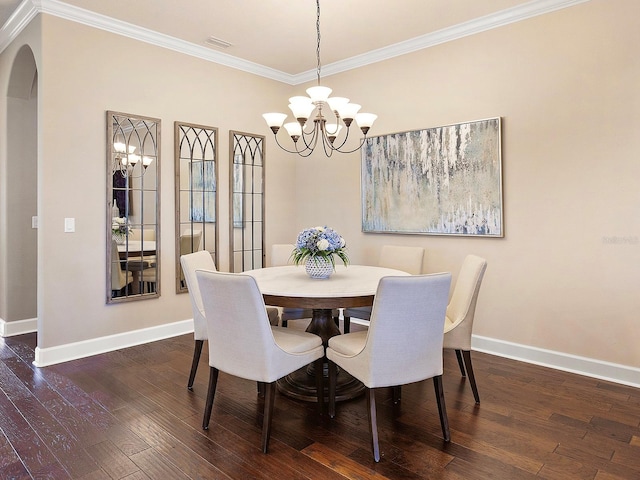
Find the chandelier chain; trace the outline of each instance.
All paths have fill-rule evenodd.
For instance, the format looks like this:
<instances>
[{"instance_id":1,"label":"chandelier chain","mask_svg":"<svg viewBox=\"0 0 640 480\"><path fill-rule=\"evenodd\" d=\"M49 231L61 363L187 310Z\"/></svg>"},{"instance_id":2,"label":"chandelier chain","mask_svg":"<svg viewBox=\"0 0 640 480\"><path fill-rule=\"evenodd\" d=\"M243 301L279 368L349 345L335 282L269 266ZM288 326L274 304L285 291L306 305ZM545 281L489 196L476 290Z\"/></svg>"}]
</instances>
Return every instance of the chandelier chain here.
<instances>
[{"instance_id":1,"label":"chandelier chain","mask_svg":"<svg viewBox=\"0 0 640 480\"><path fill-rule=\"evenodd\" d=\"M320 0L316 0L317 4L317 18L316 22L317 38L317 52L316 50L317 56L317 84L320 85L321 71L320 48L321 39L320 30Z\"/></svg>"}]
</instances>

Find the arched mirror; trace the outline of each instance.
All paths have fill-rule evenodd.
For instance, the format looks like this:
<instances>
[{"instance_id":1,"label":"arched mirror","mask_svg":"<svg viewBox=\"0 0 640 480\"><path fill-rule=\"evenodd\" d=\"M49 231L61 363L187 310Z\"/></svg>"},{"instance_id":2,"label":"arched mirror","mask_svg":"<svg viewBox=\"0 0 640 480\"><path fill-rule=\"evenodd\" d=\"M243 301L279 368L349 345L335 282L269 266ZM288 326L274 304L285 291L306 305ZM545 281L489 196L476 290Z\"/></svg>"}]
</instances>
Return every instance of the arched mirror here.
<instances>
[{"instance_id":1,"label":"arched mirror","mask_svg":"<svg viewBox=\"0 0 640 480\"><path fill-rule=\"evenodd\" d=\"M218 210L217 193L217 128L176 122L174 126L175 141L176 203L176 289L177 293L186 292L187 288L180 262L180 256L201 250L207 250L212 256L217 266L217 248L218 240L217 217Z\"/></svg>"},{"instance_id":2,"label":"arched mirror","mask_svg":"<svg viewBox=\"0 0 640 480\"><path fill-rule=\"evenodd\" d=\"M160 159L160 119L107 111L107 291L107 303L112 303L140 299L154 298L160 296L160 231L159 224L160 212L159 197Z\"/></svg>"},{"instance_id":3,"label":"arched mirror","mask_svg":"<svg viewBox=\"0 0 640 480\"><path fill-rule=\"evenodd\" d=\"M230 136L230 234L230 272L240 272L263 267L265 259L264 240L264 137L246 133L231 131Z\"/></svg>"}]
</instances>

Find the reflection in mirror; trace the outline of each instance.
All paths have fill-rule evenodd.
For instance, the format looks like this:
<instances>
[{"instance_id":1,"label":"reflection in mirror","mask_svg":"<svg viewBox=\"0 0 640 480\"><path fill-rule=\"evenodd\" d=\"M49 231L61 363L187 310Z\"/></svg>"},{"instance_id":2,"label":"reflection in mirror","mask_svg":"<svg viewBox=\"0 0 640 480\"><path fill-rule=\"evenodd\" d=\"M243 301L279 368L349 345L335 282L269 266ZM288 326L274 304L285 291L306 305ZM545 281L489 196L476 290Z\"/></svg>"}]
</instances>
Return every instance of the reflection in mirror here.
<instances>
[{"instance_id":1,"label":"reflection in mirror","mask_svg":"<svg viewBox=\"0 0 640 480\"><path fill-rule=\"evenodd\" d=\"M159 189L160 167L160 119L107 111L107 304L138 299L155 298L160 295L160 272Z\"/></svg>"},{"instance_id":2,"label":"reflection in mirror","mask_svg":"<svg viewBox=\"0 0 640 480\"><path fill-rule=\"evenodd\" d=\"M176 292L186 292L187 288L179 256L201 250L209 251L217 265L217 248L218 240L217 217L217 128L176 122L174 126L175 141L176 195Z\"/></svg>"},{"instance_id":3,"label":"reflection in mirror","mask_svg":"<svg viewBox=\"0 0 640 480\"><path fill-rule=\"evenodd\" d=\"M264 267L264 137L245 133L230 131L230 190L231 194L230 205L231 212L230 231L230 248L231 252L230 267L230 272L239 272Z\"/></svg>"}]
</instances>

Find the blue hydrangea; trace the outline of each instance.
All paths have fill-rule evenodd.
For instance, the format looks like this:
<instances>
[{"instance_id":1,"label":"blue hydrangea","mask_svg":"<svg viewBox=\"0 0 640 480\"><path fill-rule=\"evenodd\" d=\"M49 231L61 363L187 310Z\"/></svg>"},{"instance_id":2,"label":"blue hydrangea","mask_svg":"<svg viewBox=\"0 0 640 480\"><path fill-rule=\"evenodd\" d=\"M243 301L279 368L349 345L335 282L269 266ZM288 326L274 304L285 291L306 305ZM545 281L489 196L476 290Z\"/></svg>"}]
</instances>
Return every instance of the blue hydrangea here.
<instances>
[{"instance_id":1,"label":"blue hydrangea","mask_svg":"<svg viewBox=\"0 0 640 480\"><path fill-rule=\"evenodd\" d=\"M310 257L322 256L329 259L334 263L333 256L334 254L341 258L346 265L349 261L345 251L346 245L344 238L331 228L326 226L317 226L319 227L308 228L299 233L293 254L293 259L296 264L300 263Z\"/></svg>"}]
</instances>

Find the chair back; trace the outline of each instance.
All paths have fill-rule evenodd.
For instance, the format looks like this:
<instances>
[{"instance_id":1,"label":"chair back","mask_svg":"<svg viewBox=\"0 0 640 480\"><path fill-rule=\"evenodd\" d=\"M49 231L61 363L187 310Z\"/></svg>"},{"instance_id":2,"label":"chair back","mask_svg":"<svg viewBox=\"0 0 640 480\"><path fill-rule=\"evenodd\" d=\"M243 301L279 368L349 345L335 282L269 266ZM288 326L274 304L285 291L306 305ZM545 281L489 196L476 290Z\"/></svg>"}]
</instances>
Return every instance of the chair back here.
<instances>
[{"instance_id":1,"label":"chair back","mask_svg":"<svg viewBox=\"0 0 640 480\"><path fill-rule=\"evenodd\" d=\"M472 329L478 295L487 264L486 259L473 255L468 255L463 262L450 302L447 308L447 323L444 347L466 350L470 350Z\"/></svg>"},{"instance_id":2,"label":"chair back","mask_svg":"<svg viewBox=\"0 0 640 480\"><path fill-rule=\"evenodd\" d=\"M418 275L422 273L423 262L424 258L424 248L420 247L397 246L389 245L384 245L381 250L379 259L378 266L388 268L404 271L413 275Z\"/></svg>"},{"instance_id":3,"label":"chair back","mask_svg":"<svg viewBox=\"0 0 640 480\"><path fill-rule=\"evenodd\" d=\"M180 237L180 254L184 255L199 251L201 250L201 243L202 231L195 231L192 233L183 233Z\"/></svg>"},{"instance_id":4,"label":"chair back","mask_svg":"<svg viewBox=\"0 0 640 480\"><path fill-rule=\"evenodd\" d=\"M187 285L192 307L194 324L194 336L195 340L208 340L207 327L204 306L196 274L196 270L203 270L216 271L216 267L210 252L204 250L180 256L180 261Z\"/></svg>"},{"instance_id":5,"label":"chair back","mask_svg":"<svg viewBox=\"0 0 640 480\"><path fill-rule=\"evenodd\" d=\"M111 240L111 287L112 291L118 291L127 285L127 272L123 270L120 260L117 244L115 240Z\"/></svg>"},{"instance_id":6,"label":"chair back","mask_svg":"<svg viewBox=\"0 0 640 480\"><path fill-rule=\"evenodd\" d=\"M179 238L179 242L180 256L190 254L201 250L200 243L201 245L201 238L202 234L201 231L195 231L192 233L183 233ZM180 268L180 281L182 286L186 282L184 268ZM189 288L188 284L186 288ZM195 282L195 276L194 279Z\"/></svg>"},{"instance_id":7,"label":"chair back","mask_svg":"<svg viewBox=\"0 0 640 480\"><path fill-rule=\"evenodd\" d=\"M196 274L202 295L209 332L215 332L209 340L209 364L217 369L239 377L257 381L271 382L280 377L271 378L273 369L279 369L279 365L273 365L278 357L276 344L267 315L263 298L253 277L241 274L198 270Z\"/></svg>"},{"instance_id":8,"label":"chair back","mask_svg":"<svg viewBox=\"0 0 640 480\"><path fill-rule=\"evenodd\" d=\"M384 277L380 280L374 302L369 329L364 351L369 370L368 381L362 380L370 388L399 385L415 382L442 374L442 362L443 330L451 280L451 273L398 277Z\"/></svg>"},{"instance_id":9,"label":"chair back","mask_svg":"<svg viewBox=\"0 0 640 480\"><path fill-rule=\"evenodd\" d=\"M139 228L133 228L129 234L129 239L139 241L156 241L156 230L153 228L147 228L143 229Z\"/></svg>"},{"instance_id":10,"label":"chair back","mask_svg":"<svg viewBox=\"0 0 640 480\"><path fill-rule=\"evenodd\" d=\"M292 253L296 245L290 244L273 244L271 251L271 266L284 266L293 264L292 257Z\"/></svg>"}]
</instances>

